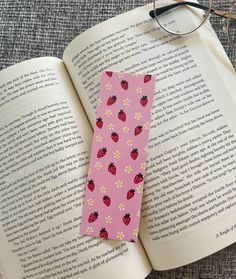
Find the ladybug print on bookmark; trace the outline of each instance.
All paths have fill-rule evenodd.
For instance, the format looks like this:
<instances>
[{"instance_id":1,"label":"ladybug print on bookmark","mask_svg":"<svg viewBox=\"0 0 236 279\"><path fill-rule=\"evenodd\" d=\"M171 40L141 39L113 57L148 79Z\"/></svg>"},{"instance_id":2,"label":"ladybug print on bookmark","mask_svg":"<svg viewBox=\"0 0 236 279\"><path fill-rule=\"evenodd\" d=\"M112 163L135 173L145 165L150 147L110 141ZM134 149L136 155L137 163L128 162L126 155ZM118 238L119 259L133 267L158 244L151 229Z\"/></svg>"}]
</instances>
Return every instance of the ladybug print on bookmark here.
<instances>
[{"instance_id":1,"label":"ladybug print on bookmark","mask_svg":"<svg viewBox=\"0 0 236 279\"><path fill-rule=\"evenodd\" d=\"M142 75L118 73L108 71L102 73L99 99L98 100L97 115L94 132L92 149L91 153L88 178L87 178L81 228L81 234L108 239L124 240L137 243L144 180L147 155L147 149L151 117L151 110L153 101L155 85L155 78L150 75Z\"/></svg>"}]
</instances>

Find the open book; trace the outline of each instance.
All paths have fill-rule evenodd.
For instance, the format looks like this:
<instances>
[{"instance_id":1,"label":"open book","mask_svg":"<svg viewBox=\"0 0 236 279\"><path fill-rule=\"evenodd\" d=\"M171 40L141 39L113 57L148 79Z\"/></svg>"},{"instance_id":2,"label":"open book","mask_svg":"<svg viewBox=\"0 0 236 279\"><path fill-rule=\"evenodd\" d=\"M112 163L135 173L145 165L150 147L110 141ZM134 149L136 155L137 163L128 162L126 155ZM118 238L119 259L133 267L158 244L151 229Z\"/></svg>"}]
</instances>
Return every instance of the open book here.
<instances>
[{"instance_id":1,"label":"open book","mask_svg":"<svg viewBox=\"0 0 236 279\"><path fill-rule=\"evenodd\" d=\"M65 50L63 60L49 57L33 59L13 66L0 72L0 268L0 279L38 278L42 279L51 278L144 278L152 269L161 270L175 268L200 259L236 241L236 223L235 219L236 199L236 130L234 121L236 113L235 96L235 74L214 32L208 23L192 36L183 37L170 35L159 29L155 21L149 18L150 5L129 12L109 20L94 27L75 38ZM157 79L155 101L153 106L148 159L138 244L98 239L80 236L79 229L90 151L101 71L109 69L115 71L146 73L155 75Z\"/></svg>"}]
</instances>

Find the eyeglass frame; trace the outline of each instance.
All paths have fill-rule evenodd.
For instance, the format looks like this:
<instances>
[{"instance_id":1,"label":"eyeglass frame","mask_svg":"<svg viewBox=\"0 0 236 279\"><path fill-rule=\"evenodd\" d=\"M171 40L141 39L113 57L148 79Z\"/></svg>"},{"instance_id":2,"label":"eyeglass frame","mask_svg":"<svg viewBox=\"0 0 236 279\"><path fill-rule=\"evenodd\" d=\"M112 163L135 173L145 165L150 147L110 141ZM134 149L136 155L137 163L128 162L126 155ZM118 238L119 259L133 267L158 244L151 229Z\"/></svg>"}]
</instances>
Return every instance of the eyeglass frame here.
<instances>
[{"instance_id":1,"label":"eyeglass frame","mask_svg":"<svg viewBox=\"0 0 236 279\"><path fill-rule=\"evenodd\" d=\"M166 4L168 5L158 8L156 8L156 1L154 0L153 3L153 10L150 11L149 14L151 18L155 18L158 24L162 29L171 34L176 35L187 35L192 33L198 29L205 23L208 18L210 14L216 15L224 18L227 20L227 24L226 29L227 27L227 36L230 44L232 48L236 49L236 46L232 41L229 34L229 27L230 19L236 20L236 15L233 15L231 11L236 7L236 3L232 3L231 7L229 12L224 12L226 11L219 10L212 8L212 2L214 1L211 1L209 7L193 2L186 1L182 0L173 0L177 3L170 4ZM157 11L159 16L160 15L174 8L182 5L186 5L195 7L204 11L206 11L206 13L203 20L199 26L192 30L187 32L181 33L173 32L163 27L159 22L157 18Z\"/></svg>"}]
</instances>

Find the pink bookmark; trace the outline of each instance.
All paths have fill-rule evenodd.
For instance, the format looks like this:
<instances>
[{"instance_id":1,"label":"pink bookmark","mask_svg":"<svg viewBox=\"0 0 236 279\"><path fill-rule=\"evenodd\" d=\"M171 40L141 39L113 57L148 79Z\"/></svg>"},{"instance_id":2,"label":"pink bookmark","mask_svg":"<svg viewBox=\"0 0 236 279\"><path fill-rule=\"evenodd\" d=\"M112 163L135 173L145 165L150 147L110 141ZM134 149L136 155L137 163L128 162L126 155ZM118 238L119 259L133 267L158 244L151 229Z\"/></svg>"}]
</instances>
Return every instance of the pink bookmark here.
<instances>
[{"instance_id":1,"label":"pink bookmark","mask_svg":"<svg viewBox=\"0 0 236 279\"><path fill-rule=\"evenodd\" d=\"M144 180L148 141L151 117L151 111L154 93L155 83L155 77L148 75L142 75L107 72L103 72L101 79L100 94L98 104L96 126L94 130L93 142L90 160L90 165L84 202L81 229L81 234L97 237L137 242Z\"/></svg>"}]
</instances>

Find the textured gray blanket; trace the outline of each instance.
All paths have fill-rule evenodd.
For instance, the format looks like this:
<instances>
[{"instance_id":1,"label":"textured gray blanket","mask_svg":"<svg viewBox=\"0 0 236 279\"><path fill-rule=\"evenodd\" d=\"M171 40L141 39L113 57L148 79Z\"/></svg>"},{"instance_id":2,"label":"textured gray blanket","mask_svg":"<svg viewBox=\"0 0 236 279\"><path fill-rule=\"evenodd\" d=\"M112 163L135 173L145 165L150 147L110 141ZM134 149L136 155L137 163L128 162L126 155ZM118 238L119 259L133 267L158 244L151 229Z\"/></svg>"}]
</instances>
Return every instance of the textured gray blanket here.
<instances>
[{"instance_id":1,"label":"textured gray blanket","mask_svg":"<svg viewBox=\"0 0 236 279\"><path fill-rule=\"evenodd\" d=\"M54 56L61 57L64 49L69 42L78 34L92 26L111 17L145 4L152 1L136 0L102 0L98 1L90 0L16 0L0 0L0 70L16 63L30 58L44 56ZM190 265L170 271L164 272L152 272L148 279L160 278L161 279L222 279L236 278L236 244L217 253ZM224 34L220 19L212 16L211 21L224 47L232 62L236 60L236 52L230 49L226 35ZM228 11L231 0L215 0L214 6ZM199 1L204 3L209 1Z\"/></svg>"}]
</instances>

